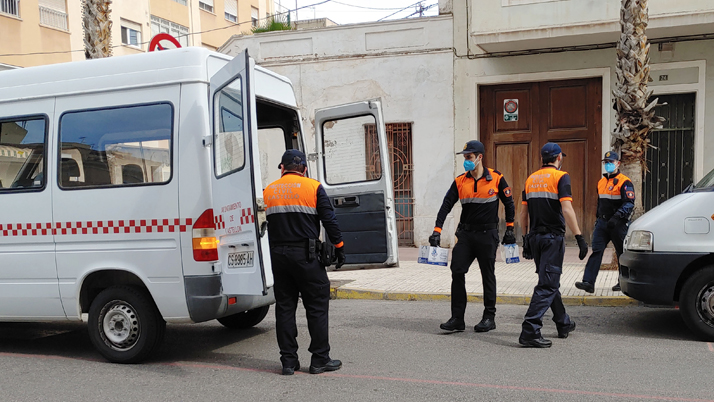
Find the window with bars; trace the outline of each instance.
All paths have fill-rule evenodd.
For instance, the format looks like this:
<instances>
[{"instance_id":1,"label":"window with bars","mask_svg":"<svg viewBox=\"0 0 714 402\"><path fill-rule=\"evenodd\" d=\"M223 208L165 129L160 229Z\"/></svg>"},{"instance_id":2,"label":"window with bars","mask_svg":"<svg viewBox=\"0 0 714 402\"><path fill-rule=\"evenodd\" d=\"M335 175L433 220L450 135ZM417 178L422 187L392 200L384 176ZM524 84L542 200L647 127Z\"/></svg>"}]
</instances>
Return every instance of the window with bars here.
<instances>
[{"instance_id":1,"label":"window with bars","mask_svg":"<svg viewBox=\"0 0 714 402\"><path fill-rule=\"evenodd\" d=\"M387 142L390 156L393 184L398 235L398 242L400 246L414 246L414 205L413 182L412 135L412 123L386 123ZM376 126L372 125L365 125L366 145L367 155L371 154L379 147ZM372 157L368 162L371 171L381 171L380 160Z\"/></svg>"},{"instance_id":2,"label":"window with bars","mask_svg":"<svg viewBox=\"0 0 714 402\"><path fill-rule=\"evenodd\" d=\"M237 0L225 0L224 7L224 13L225 19L232 22L237 23Z\"/></svg>"},{"instance_id":3,"label":"window with bars","mask_svg":"<svg viewBox=\"0 0 714 402\"><path fill-rule=\"evenodd\" d=\"M214 7L213 0L202 0L204 1L199 1L199 8L205 11L212 13L214 12Z\"/></svg>"},{"instance_id":4,"label":"window with bars","mask_svg":"<svg viewBox=\"0 0 714 402\"><path fill-rule=\"evenodd\" d=\"M68 20L67 9L65 0L38 0L39 10L40 24L51 27L67 31L68 29Z\"/></svg>"},{"instance_id":5,"label":"window with bars","mask_svg":"<svg viewBox=\"0 0 714 402\"><path fill-rule=\"evenodd\" d=\"M152 37L159 33L167 33L173 36L178 40L182 47L188 47L188 35L189 31L188 27L183 26L179 24L151 15L151 29Z\"/></svg>"},{"instance_id":6,"label":"window with bars","mask_svg":"<svg viewBox=\"0 0 714 402\"><path fill-rule=\"evenodd\" d=\"M19 0L0 0L0 13L8 14L13 16L20 17L19 8Z\"/></svg>"},{"instance_id":7,"label":"window with bars","mask_svg":"<svg viewBox=\"0 0 714 402\"><path fill-rule=\"evenodd\" d=\"M175 2L182 5L186 6L187 4L187 0L172 0Z\"/></svg>"}]
</instances>

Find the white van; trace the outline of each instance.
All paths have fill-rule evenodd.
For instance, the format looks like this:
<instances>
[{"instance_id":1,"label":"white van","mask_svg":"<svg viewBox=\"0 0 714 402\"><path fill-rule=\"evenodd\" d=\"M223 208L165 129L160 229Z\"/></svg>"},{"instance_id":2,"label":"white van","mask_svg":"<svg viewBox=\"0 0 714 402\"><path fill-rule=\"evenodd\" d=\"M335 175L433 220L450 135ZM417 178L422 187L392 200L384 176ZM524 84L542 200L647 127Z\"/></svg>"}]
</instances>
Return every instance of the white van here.
<instances>
[{"instance_id":1,"label":"white van","mask_svg":"<svg viewBox=\"0 0 714 402\"><path fill-rule=\"evenodd\" d=\"M670 199L643 215L630 225L624 244L625 251L621 257L620 283L626 295L649 304L662 305L678 304L684 321L697 336L704 340L714 341L714 232L712 226L714 219L714 169L695 185L691 186L681 194Z\"/></svg>"},{"instance_id":2,"label":"white van","mask_svg":"<svg viewBox=\"0 0 714 402\"><path fill-rule=\"evenodd\" d=\"M291 82L285 78L256 66L246 52L234 59L198 47L0 72L0 311L0 321L29 321L88 320L91 340L100 353L111 362L141 362L161 341L166 323L199 322L216 319L229 328L248 328L262 321L274 300L268 238L261 190L279 175L278 163L285 148L305 149L301 120ZM393 265L397 263L396 229L388 151L379 101L368 101L318 111L313 175L322 181L335 206L344 237L348 265Z\"/></svg>"}]
</instances>

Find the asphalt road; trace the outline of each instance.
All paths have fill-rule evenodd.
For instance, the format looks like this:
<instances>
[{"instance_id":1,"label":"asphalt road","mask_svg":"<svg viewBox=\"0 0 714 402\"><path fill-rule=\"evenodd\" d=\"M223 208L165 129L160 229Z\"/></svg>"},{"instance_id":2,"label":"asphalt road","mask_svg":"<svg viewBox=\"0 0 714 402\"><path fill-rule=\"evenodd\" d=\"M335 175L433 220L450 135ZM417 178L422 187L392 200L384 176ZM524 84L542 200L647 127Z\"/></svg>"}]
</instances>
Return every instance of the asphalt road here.
<instances>
[{"instance_id":1,"label":"asphalt road","mask_svg":"<svg viewBox=\"0 0 714 402\"><path fill-rule=\"evenodd\" d=\"M437 326L449 316L449 303L341 300L331 301L331 332L332 356L345 362L342 371L320 375L308 375L306 368L290 377L279 375L280 367L272 309L265 321L253 329L240 332L228 331L215 321L197 325L168 325L164 347L149 362L138 365L107 364L91 347L86 328L80 324L0 324L0 401L438 401L714 401L714 387L711 373L714 366L714 345L694 340L675 309L635 308L571 307L567 308L578 326L568 339L557 339L555 325L548 318L543 333L555 343L551 349L525 349L516 344L526 306L498 305L497 329L481 335L469 330L480 317L481 306L469 304L466 333L444 334ZM309 338L302 308L298 309L302 363L309 366Z\"/></svg>"}]
</instances>

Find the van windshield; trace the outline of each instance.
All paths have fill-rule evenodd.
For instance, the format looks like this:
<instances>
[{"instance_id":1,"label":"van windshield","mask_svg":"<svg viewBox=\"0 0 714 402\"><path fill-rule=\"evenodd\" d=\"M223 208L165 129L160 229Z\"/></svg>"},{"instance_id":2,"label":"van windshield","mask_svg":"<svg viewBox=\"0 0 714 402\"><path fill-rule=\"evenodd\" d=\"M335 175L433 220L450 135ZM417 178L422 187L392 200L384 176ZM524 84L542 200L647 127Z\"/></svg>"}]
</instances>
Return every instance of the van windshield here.
<instances>
[{"instance_id":1,"label":"van windshield","mask_svg":"<svg viewBox=\"0 0 714 402\"><path fill-rule=\"evenodd\" d=\"M712 170L702 179L693 187L696 189L703 189L710 188L714 187L714 170Z\"/></svg>"}]
</instances>

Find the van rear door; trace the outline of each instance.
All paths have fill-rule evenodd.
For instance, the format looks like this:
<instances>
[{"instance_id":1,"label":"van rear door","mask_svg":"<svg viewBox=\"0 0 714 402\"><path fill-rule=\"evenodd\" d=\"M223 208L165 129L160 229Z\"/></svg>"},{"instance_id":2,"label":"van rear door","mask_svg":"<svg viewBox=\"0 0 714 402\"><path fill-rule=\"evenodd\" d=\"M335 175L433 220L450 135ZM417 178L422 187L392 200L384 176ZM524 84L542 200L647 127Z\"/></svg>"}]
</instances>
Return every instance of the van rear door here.
<instances>
[{"instance_id":1,"label":"van rear door","mask_svg":"<svg viewBox=\"0 0 714 402\"><path fill-rule=\"evenodd\" d=\"M273 283L272 271L265 268L270 266L269 246L265 235L261 234L261 228L266 221L261 189L255 186L260 186L261 178L258 150L257 125L254 80L254 62L249 56L246 50L232 60L210 79L212 143L212 159L213 164L212 193L216 235L219 241L218 256L222 274L223 293L229 295L265 295Z\"/></svg>"},{"instance_id":2,"label":"van rear door","mask_svg":"<svg viewBox=\"0 0 714 402\"><path fill-rule=\"evenodd\" d=\"M344 239L347 265L360 266L390 266L398 264L398 256L392 176L385 127L379 100L372 100L317 110L315 116L318 179L323 185L333 205Z\"/></svg>"}]
</instances>

